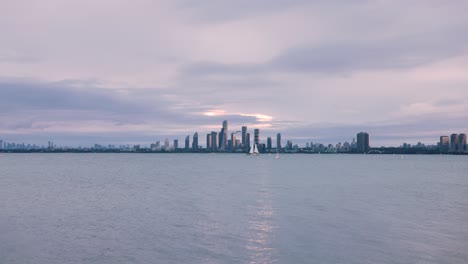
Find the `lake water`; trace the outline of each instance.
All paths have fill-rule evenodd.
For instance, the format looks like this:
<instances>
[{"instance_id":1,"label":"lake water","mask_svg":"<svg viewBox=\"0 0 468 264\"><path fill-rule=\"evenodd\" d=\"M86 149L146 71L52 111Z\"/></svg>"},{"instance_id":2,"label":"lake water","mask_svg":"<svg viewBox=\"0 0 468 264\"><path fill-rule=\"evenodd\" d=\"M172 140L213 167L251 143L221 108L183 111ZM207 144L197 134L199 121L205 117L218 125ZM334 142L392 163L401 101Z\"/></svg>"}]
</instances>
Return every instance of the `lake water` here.
<instances>
[{"instance_id":1,"label":"lake water","mask_svg":"<svg viewBox=\"0 0 468 264\"><path fill-rule=\"evenodd\" d=\"M358 263L468 263L468 156L322 155L283 155L277 160L274 155L254 157L236 154L0 154L0 263L37 264L96 263Z\"/></svg>"}]
</instances>

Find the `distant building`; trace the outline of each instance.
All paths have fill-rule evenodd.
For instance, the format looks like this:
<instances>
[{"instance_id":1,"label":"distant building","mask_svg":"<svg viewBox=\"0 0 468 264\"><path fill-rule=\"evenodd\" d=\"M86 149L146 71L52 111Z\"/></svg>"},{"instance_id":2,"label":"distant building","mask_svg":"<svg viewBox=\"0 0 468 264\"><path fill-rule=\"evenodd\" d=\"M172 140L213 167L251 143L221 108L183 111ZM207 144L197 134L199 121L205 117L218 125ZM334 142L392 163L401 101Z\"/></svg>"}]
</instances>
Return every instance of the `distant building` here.
<instances>
[{"instance_id":1,"label":"distant building","mask_svg":"<svg viewBox=\"0 0 468 264\"><path fill-rule=\"evenodd\" d=\"M188 134L185 139L185 149L186 151L190 149L190 139Z\"/></svg>"},{"instance_id":2,"label":"distant building","mask_svg":"<svg viewBox=\"0 0 468 264\"><path fill-rule=\"evenodd\" d=\"M212 149L210 149L214 152L216 152L218 148L218 139L217 132L213 131L212 130L211 135Z\"/></svg>"},{"instance_id":3,"label":"distant building","mask_svg":"<svg viewBox=\"0 0 468 264\"><path fill-rule=\"evenodd\" d=\"M222 138L220 133L220 141L221 139L220 146L221 150L225 151L227 147L228 135L228 121L226 120L224 120L222 126Z\"/></svg>"},{"instance_id":4,"label":"distant building","mask_svg":"<svg viewBox=\"0 0 468 264\"><path fill-rule=\"evenodd\" d=\"M177 150L178 148L178 140L176 139L175 138L173 143L174 145L174 150Z\"/></svg>"},{"instance_id":5,"label":"distant building","mask_svg":"<svg viewBox=\"0 0 468 264\"><path fill-rule=\"evenodd\" d=\"M243 148L245 149L247 147L245 146L249 144L246 143L247 130L247 126L242 126L242 134L241 143Z\"/></svg>"},{"instance_id":6,"label":"distant building","mask_svg":"<svg viewBox=\"0 0 468 264\"><path fill-rule=\"evenodd\" d=\"M237 143L236 136L235 132L232 132L231 135L231 143L230 150L233 151L237 149Z\"/></svg>"},{"instance_id":7,"label":"distant building","mask_svg":"<svg viewBox=\"0 0 468 264\"><path fill-rule=\"evenodd\" d=\"M165 140L164 147L164 148L167 152L169 149L169 145L170 147L169 143L169 139L167 137Z\"/></svg>"},{"instance_id":8,"label":"distant building","mask_svg":"<svg viewBox=\"0 0 468 264\"><path fill-rule=\"evenodd\" d=\"M212 149L212 136L211 134L207 134L206 139L206 149L207 151L211 151Z\"/></svg>"},{"instance_id":9,"label":"distant building","mask_svg":"<svg viewBox=\"0 0 468 264\"><path fill-rule=\"evenodd\" d=\"M357 152L360 153L365 153L369 152L370 147L369 142L369 134L365 132L361 132L357 134Z\"/></svg>"},{"instance_id":10,"label":"distant building","mask_svg":"<svg viewBox=\"0 0 468 264\"><path fill-rule=\"evenodd\" d=\"M268 152L270 152L272 148L272 141L271 137L268 137L267 140L266 148Z\"/></svg>"},{"instance_id":11,"label":"distant building","mask_svg":"<svg viewBox=\"0 0 468 264\"><path fill-rule=\"evenodd\" d=\"M453 152L457 152L458 150L458 138L459 140L458 134L452 134L450 137L450 150L448 151Z\"/></svg>"},{"instance_id":12,"label":"distant building","mask_svg":"<svg viewBox=\"0 0 468 264\"><path fill-rule=\"evenodd\" d=\"M193 151L198 151L199 148L198 143L198 134L196 131L193 136L192 147Z\"/></svg>"},{"instance_id":13,"label":"distant building","mask_svg":"<svg viewBox=\"0 0 468 264\"><path fill-rule=\"evenodd\" d=\"M447 136L442 136L441 135L439 144L440 152L445 153L449 151L450 145L450 138Z\"/></svg>"},{"instance_id":14,"label":"distant building","mask_svg":"<svg viewBox=\"0 0 468 264\"><path fill-rule=\"evenodd\" d=\"M251 146L250 141L250 133L246 133L246 146L245 150L249 151L250 149L250 144Z\"/></svg>"},{"instance_id":15,"label":"distant building","mask_svg":"<svg viewBox=\"0 0 468 264\"><path fill-rule=\"evenodd\" d=\"M467 135L465 134L459 134L458 137L458 152L462 153L465 152L466 148L467 140Z\"/></svg>"},{"instance_id":16,"label":"distant building","mask_svg":"<svg viewBox=\"0 0 468 264\"><path fill-rule=\"evenodd\" d=\"M290 151L293 149L293 144L291 140L287 140L286 149Z\"/></svg>"},{"instance_id":17,"label":"distant building","mask_svg":"<svg viewBox=\"0 0 468 264\"><path fill-rule=\"evenodd\" d=\"M4 149L3 148L3 140L0 140L0 150Z\"/></svg>"},{"instance_id":18,"label":"distant building","mask_svg":"<svg viewBox=\"0 0 468 264\"><path fill-rule=\"evenodd\" d=\"M276 141L276 146L278 150L281 150L282 147L281 142L281 133L277 133L277 137L276 139L277 143Z\"/></svg>"},{"instance_id":19,"label":"distant building","mask_svg":"<svg viewBox=\"0 0 468 264\"><path fill-rule=\"evenodd\" d=\"M255 144L259 145L260 143L260 133L259 129L255 129L254 132L254 140Z\"/></svg>"}]
</instances>

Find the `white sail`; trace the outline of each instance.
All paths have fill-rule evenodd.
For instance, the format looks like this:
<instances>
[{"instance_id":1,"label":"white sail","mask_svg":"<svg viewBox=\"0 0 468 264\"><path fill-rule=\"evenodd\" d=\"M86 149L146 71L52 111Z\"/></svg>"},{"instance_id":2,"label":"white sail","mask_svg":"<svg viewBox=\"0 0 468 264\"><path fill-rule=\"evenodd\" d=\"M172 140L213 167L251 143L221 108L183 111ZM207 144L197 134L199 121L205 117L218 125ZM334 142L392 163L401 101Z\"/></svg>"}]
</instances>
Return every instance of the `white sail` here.
<instances>
[{"instance_id":1,"label":"white sail","mask_svg":"<svg viewBox=\"0 0 468 264\"><path fill-rule=\"evenodd\" d=\"M258 155L259 153L257 145L254 143L250 149L249 155Z\"/></svg>"}]
</instances>

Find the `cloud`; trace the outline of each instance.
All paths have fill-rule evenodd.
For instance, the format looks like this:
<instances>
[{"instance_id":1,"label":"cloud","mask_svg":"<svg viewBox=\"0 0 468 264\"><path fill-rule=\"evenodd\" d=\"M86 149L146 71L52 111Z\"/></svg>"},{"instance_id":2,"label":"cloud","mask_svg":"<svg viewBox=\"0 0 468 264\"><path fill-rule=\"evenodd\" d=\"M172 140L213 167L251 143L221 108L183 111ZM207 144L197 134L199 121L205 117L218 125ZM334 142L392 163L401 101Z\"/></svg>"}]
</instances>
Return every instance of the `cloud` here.
<instances>
[{"instance_id":1,"label":"cloud","mask_svg":"<svg viewBox=\"0 0 468 264\"><path fill-rule=\"evenodd\" d=\"M246 124L251 128L261 125L265 135L281 132L298 140L322 135L337 139L347 137L360 130L388 126L372 134L388 135L399 132L398 123L404 123L409 133L425 133L430 130L435 134L453 129L461 130L466 110L468 77L468 41L466 1L370 1L366 0L340 1L269 0L249 1L188 1L104 0L99 2L88 0L67 3L56 0L39 1L11 1L3 5L0 11L1 48L0 53L0 111L0 133L11 138L19 135L43 140L48 135L72 141L74 136L85 141L102 140L107 135L115 140L131 142L159 137L218 131L222 120L228 119L233 128ZM443 127L436 123L442 115L455 117ZM222 115L207 116L202 113L220 110ZM434 128L419 122L419 118L433 123Z\"/></svg>"}]
</instances>

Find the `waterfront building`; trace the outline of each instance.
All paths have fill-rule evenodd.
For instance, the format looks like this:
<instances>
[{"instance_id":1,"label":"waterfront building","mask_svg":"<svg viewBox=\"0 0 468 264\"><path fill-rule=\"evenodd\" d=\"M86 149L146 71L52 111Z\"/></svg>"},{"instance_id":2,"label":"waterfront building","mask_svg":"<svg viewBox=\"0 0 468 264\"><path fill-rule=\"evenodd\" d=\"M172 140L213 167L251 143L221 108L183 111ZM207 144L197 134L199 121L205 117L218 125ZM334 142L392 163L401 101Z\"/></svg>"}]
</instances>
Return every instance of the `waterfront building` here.
<instances>
[{"instance_id":1,"label":"waterfront building","mask_svg":"<svg viewBox=\"0 0 468 264\"><path fill-rule=\"evenodd\" d=\"M272 148L272 141L271 137L267 137L267 143L266 148L268 152L270 152Z\"/></svg>"},{"instance_id":2,"label":"waterfront building","mask_svg":"<svg viewBox=\"0 0 468 264\"><path fill-rule=\"evenodd\" d=\"M441 136L440 138L439 147L441 152L444 153L448 152L450 147L450 140L448 136Z\"/></svg>"},{"instance_id":3,"label":"waterfront building","mask_svg":"<svg viewBox=\"0 0 468 264\"><path fill-rule=\"evenodd\" d=\"M293 144L291 140L287 140L286 149L290 151L293 149Z\"/></svg>"},{"instance_id":4,"label":"waterfront building","mask_svg":"<svg viewBox=\"0 0 468 264\"><path fill-rule=\"evenodd\" d=\"M453 152L457 152L458 150L458 138L459 140L458 134L451 134L450 139L450 150L448 151Z\"/></svg>"},{"instance_id":5,"label":"waterfront building","mask_svg":"<svg viewBox=\"0 0 468 264\"><path fill-rule=\"evenodd\" d=\"M462 153L465 152L466 148L467 140L467 135L463 133L458 135L458 152Z\"/></svg>"},{"instance_id":6,"label":"waterfront building","mask_svg":"<svg viewBox=\"0 0 468 264\"><path fill-rule=\"evenodd\" d=\"M369 134L366 132L361 132L357 134L357 152L360 153L365 153L369 152L370 147L369 142Z\"/></svg>"},{"instance_id":7,"label":"waterfront building","mask_svg":"<svg viewBox=\"0 0 468 264\"><path fill-rule=\"evenodd\" d=\"M260 134L259 129L254 129L254 141L256 145L257 143L257 147L260 143Z\"/></svg>"},{"instance_id":8,"label":"waterfront building","mask_svg":"<svg viewBox=\"0 0 468 264\"><path fill-rule=\"evenodd\" d=\"M245 145L246 143L245 148L246 146L245 150L248 151L250 150L250 133L246 133L246 138Z\"/></svg>"},{"instance_id":9,"label":"waterfront building","mask_svg":"<svg viewBox=\"0 0 468 264\"><path fill-rule=\"evenodd\" d=\"M164 145L164 148L167 152L169 149L169 139L167 138L166 137ZM139 145L138 146L139 148Z\"/></svg>"},{"instance_id":10,"label":"waterfront building","mask_svg":"<svg viewBox=\"0 0 468 264\"><path fill-rule=\"evenodd\" d=\"M192 147L193 151L198 151L199 148L198 143L198 134L196 131L193 136Z\"/></svg>"},{"instance_id":11,"label":"waterfront building","mask_svg":"<svg viewBox=\"0 0 468 264\"><path fill-rule=\"evenodd\" d=\"M217 132L213 131L211 133L212 147L211 151L216 152L218 148L218 137Z\"/></svg>"},{"instance_id":12,"label":"waterfront building","mask_svg":"<svg viewBox=\"0 0 468 264\"><path fill-rule=\"evenodd\" d=\"M278 150L279 151L280 151L282 147L281 142L281 133L277 133L277 137L276 139L277 143L276 146Z\"/></svg>"},{"instance_id":13,"label":"waterfront building","mask_svg":"<svg viewBox=\"0 0 468 264\"><path fill-rule=\"evenodd\" d=\"M221 150L225 151L227 146L228 136L228 121L226 120L224 120L222 124L222 140L220 134L220 141L221 139L220 146Z\"/></svg>"},{"instance_id":14,"label":"waterfront building","mask_svg":"<svg viewBox=\"0 0 468 264\"><path fill-rule=\"evenodd\" d=\"M173 143L174 145L174 150L177 150L178 148L178 140L176 139L175 138Z\"/></svg>"},{"instance_id":15,"label":"waterfront building","mask_svg":"<svg viewBox=\"0 0 468 264\"><path fill-rule=\"evenodd\" d=\"M190 146L190 142L189 135L187 135L185 139L185 149L186 151L189 150Z\"/></svg>"},{"instance_id":16,"label":"waterfront building","mask_svg":"<svg viewBox=\"0 0 468 264\"><path fill-rule=\"evenodd\" d=\"M246 146L250 146L247 143L246 139L247 137L247 126L242 126L242 140L241 138L242 142L241 143L243 148L246 149Z\"/></svg>"},{"instance_id":17,"label":"waterfront building","mask_svg":"<svg viewBox=\"0 0 468 264\"><path fill-rule=\"evenodd\" d=\"M212 149L212 136L211 134L207 134L206 139L206 149L207 151L211 151Z\"/></svg>"},{"instance_id":18,"label":"waterfront building","mask_svg":"<svg viewBox=\"0 0 468 264\"><path fill-rule=\"evenodd\" d=\"M230 150L233 151L237 149L237 143L236 136L235 132L232 132L231 135L231 143Z\"/></svg>"}]
</instances>

